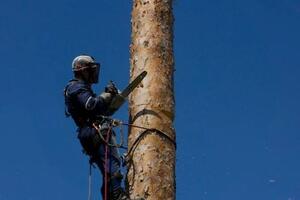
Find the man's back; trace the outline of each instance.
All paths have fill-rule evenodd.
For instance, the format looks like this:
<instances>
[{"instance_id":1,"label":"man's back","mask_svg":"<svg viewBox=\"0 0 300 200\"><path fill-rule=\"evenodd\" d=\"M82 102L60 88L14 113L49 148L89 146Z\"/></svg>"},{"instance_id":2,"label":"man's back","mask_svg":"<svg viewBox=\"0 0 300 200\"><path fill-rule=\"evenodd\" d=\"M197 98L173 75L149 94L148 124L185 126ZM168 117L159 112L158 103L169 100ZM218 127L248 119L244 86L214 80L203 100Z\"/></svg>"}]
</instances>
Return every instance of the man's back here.
<instances>
[{"instance_id":1,"label":"man's back","mask_svg":"<svg viewBox=\"0 0 300 200\"><path fill-rule=\"evenodd\" d=\"M97 97L91 88L90 84L88 84L83 81L74 79L70 81L65 88L65 95L66 113L72 117L78 127L89 125L100 115L106 115L107 105L101 97Z\"/></svg>"}]
</instances>

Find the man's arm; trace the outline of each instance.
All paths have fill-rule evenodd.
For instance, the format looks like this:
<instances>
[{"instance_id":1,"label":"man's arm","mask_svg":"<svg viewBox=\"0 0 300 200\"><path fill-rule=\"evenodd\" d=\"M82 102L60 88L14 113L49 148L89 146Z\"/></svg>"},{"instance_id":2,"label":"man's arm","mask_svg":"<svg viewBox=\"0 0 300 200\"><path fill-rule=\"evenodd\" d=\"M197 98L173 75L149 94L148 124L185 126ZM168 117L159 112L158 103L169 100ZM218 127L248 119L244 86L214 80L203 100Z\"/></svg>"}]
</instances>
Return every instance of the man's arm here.
<instances>
[{"instance_id":1,"label":"man's arm","mask_svg":"<svg viewBox=\"0 0 300 200\"><path fill-rule=\"evenodd\" d=\"M95 95L92 91L88 90L82 90L77 96L79 103L88 111L90 111L96 114L97 115L105 115L107 114L107 110L112 98L112 96L110 93L106 93L104 92L100 95L99 96L95 96Z\"/></svg>"},{"instance_id":2,"label":"man's arm","mask_svg":"<svg viewBox=\"0 0 300 200\"><path fill-rule=\"evenodd\" d=\"M94 94L90 87L84 84L80 83L71 84L69 88L68 86L67 94L73 96L74 99L75 97L77 102L81 108L82 109L89 111L97 115L106 115L107 110L112 98L111 94L107 93L102 93L101 95L97 96Z\"/></svg>"}]
</instances>

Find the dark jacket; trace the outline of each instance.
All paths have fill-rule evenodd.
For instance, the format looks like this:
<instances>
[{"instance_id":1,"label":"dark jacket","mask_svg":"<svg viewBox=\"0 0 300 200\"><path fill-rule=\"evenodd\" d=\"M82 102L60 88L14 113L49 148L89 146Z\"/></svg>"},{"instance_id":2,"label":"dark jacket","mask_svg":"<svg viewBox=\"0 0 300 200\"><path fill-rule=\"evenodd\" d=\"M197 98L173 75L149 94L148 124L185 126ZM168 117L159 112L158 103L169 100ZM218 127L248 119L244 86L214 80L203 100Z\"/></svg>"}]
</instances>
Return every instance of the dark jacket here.
<instances>
[{"instance_id":1,"label":"dark jacket","mask_svg":"<svg viewBox=\"0 0 300 200\"><path fill-rule=\"evenodd\" d=\"M78 137L84 149L89 153L96 150L97 146L95 143L95 137L97 134L96 129L93 128L92 123L102 115L107 115L107 110L108 106L105 102L101 96L96 96L96 94L92 91L91 86L83 81L74 79L70 81L65 88L64 93L65 98L66 114L72 117L75 123L78 127Z\"/></svg>"}]
</instances>

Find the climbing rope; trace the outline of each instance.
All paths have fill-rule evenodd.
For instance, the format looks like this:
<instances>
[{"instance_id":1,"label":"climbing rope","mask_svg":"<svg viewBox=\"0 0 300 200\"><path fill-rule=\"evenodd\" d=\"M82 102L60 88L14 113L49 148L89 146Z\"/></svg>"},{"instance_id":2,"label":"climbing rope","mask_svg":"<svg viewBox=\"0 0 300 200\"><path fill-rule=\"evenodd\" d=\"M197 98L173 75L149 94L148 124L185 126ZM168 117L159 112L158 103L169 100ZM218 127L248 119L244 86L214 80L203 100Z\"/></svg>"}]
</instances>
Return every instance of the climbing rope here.
<instances>
[{"instance_id":1,"label":"climbing rope","mask_svg":"<svg viewBox=\"0 0 300 200\"><path fill-rule=\"evenodd\" d=\"M90 161L89 166L89 170L88 185L88 200L91 200L92 198L92 165L93 165Z\"/></svg>"},{"instance_id":2,"label":"climbing rope","mask_svg":"<svg viewBox=\"0 0 300 200\"><path fill-rule=\"evenodd\" d=\"M105 188L104 195L104 200L108 200L108 162L109 146L114 146L111 144L109 144L111 129L112 131L112 126L110 126L108 130L106 136L106 140L100 132L100 130L94 123L93 125L94 127L102 137L101 138L105 144L105 155L104 172L104 190ZM88 200L91 200L92 198L92 172L93 162L90 158L89 164L89 168L88 193ZM121 144L120 147L118 148L121 148Z\"/></svg>"},{"instance_id":3,"label":"climbing rope","mask_svg":"<svg viewBox=\"0 0 300 200\"><path fill-rule=\"evenodd\" d=\"M109 180L108 173L108 160L109 148L112 147L118 148L129 149L128 148L124 146L124 137L123 126L132 127L137 128L145 130L139 134L139 135L133 143L131 147L127 152L126 156L125 157L125 162L127 163L132 160L132 156L134 151L139 143L142 139L144 137L148 134L151 133L155 133L160 136L166 139L174 145L174 146L176 150L176 143L169 135L162 131L158 129L153 128L149 128L132 124L130 123L124 123L123 121L110 118L110 117L105 116L101 116L102 120L101 123L93 123L93 126L97 131L101 139L105 145L105 151L104 184L104 200L108 200L108 184ZM119 127L120 129L120 144L114 144L110 143L111 132L113 127ZM110 125L109 127L105 139L101 132L101 125L103 121L104 120L108 121ZM89 191L88 200L91 200L91 165L90 164L89 186Z\"/></svg>"},{"instance_id":4,"label":"climbing rope","mask_svg":"<svg viewBox=\"0 0 300 200\"><path fill-rule=\"evenodd\" d=\"M122 127L120 123L119 125L119 121L117 122L118 121L113 121L110 127L110 129L113 127L119 127L120 129L120 144L112 144L108 142L110 141L106 141L106 140L103 136L101 132L101 125L99 125L95 123L93 123L93 127L97 130L97 132L101 139L104 143L106 145L112 147L120 148L125 149L126 149L128 148L124 146L124 138L123 125Z\"/></svg>"},{"instance_id":5,"label":"climbing rope","mask_svg":"<svg viewBox=\"0 0 300 200\"><path fill-rule=\"evenodd\" d=\"M110 139L110 135L112 127L110 126L107 132L107 136L105 142L106 140L105 151L105 164L104 171L105 169L104 188L105 188L104 195L104 200L107 200L108 198L108 159L109 149L109 145L106 144L108 144Z\"/></svg>"},{"instance_id":6,"label":"climbing rope","mask_svg":"<svg viewBox=\"0 0 300 200\"><path fill-rule=\"evenodd\" d=\"M100 116L102 119L102 121L105 120L109 121L111 125L110 127L120 127L120 131L121 143L119 144L113 144L107 143L103 137L103 136L100 131L101 127L102 126L95 124L97 123L93 123L94 128L98 131L99 135L104 142L109 146L114 147L127 149L127 147L123 146L124 143L123 128L121 127L125 126L137 128L142 129L145 131L138 137L134 143L137 141L139 141L141 136L146 133L143 133L146 132L154 132L170 141L175 147L176 149L176 143L169 135L162 131L158 129L154 128L149 128L132 124L130 123L124 123L123 121L115 119L105 116Z\"/></svg>"}]
</instances>

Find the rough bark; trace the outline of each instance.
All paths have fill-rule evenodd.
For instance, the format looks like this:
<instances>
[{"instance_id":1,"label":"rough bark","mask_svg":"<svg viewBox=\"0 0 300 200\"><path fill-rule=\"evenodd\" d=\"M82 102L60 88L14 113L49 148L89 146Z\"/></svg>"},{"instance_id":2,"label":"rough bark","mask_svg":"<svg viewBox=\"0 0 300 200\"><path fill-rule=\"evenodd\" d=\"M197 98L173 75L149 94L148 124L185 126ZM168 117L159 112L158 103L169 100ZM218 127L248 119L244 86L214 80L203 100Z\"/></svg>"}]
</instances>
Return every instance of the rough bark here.
<instances>
[{"instance_id":1,"label":"rough bark","mask_svg":"<svg viewBox=\"0 0 300 200\"><path fill-rule=\"evenodd\" d=\"M174 83L173 79L174 73L173 44L173 23L172 0L133 0L132 21L132 33L131 37L132 41L130 48L131 57L130 61L131 67L130 74L131 80L145 70L149 73L136 90L129 96L129 104L130 120L133 124L153 129L160 131L148 131L141 139L140 135L144 130L137 128L131 128L129 131L129 148L134 148L129 157L133 158L129 162L127 179L131 198L139 197L143 197L148 200L171 200L175 199L175 158L176 148L173 142L157 132L161 131L175 142L175 131L173 127L175 101L174 103ZM137 145L133 145L137 139L138 141Z\"/></svg>"}]
</instances>

